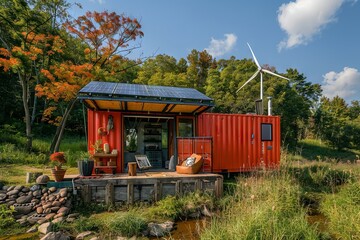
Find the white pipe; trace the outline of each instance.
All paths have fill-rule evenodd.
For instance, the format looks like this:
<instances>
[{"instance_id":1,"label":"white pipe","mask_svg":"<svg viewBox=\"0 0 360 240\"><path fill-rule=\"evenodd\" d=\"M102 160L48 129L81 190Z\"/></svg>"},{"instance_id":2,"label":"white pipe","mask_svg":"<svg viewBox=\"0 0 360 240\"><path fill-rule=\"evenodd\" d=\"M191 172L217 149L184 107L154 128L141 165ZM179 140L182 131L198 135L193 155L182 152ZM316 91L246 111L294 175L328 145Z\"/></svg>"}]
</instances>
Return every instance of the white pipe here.
<instances>
[{"instance_id":1,"label":"white pipe","mask_svg":"<svg viewBox=\"0 0 360 240\"><path fill-rule=\"evenodd\" d=\"M260 72L260 98L262 101L263 97L263 75L261 70Z\"/></svg>"},{"instance_id":2,"label":"white pipe","mask_svg":"<svg viewBox=\"0 0 360 240\"><path fill-rule=\"evenodd\" d=\"M267 97L268 101L268 116L271 116L272 114L272 97Z\"/></svg>"}]
</instances>

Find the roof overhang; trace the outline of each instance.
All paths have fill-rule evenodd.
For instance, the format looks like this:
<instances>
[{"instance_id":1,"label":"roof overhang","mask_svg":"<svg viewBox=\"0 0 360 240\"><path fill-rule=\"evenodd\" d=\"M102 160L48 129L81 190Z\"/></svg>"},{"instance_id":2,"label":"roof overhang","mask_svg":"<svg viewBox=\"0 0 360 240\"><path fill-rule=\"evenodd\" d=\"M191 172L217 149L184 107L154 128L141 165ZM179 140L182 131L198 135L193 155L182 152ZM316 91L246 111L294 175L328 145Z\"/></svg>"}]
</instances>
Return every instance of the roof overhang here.
<instances>
[{"instance_id":1,"label":"roof overhang","mask_svg":"<svg viewBox=\"0 0 360 240\"><path fill-rule=\"evenodd\" d=\"M83 102L89 108L95 110L123 111L128 112L145 112L164 113L199 114L214 106L213 99L210 98L196 90L191 88L182 88L144 85L120 83L100 82L93 81L80 90L77 98Z\"/></svg>"}]
</instances>

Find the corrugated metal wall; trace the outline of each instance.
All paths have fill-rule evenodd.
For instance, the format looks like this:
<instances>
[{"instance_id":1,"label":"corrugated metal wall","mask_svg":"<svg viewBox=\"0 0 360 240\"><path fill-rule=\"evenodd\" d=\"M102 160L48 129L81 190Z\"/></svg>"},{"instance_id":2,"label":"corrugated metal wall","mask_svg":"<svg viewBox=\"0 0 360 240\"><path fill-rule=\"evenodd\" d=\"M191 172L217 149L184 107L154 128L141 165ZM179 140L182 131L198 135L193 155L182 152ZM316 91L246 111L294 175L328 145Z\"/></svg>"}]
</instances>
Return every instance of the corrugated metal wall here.
<instances>
[{"instance_id":1,"label":"corrugated metal wall","mask_svg":"<svg viewBox=\"0 0 360 240\"><path fill-rule=\"evenodd\" d=\"M273 168L278 166L280 159L280 118L276 116L248 115L232 114L224 114L204 113L199 116L197 120L197 136L213 136L213 162L212 164L213 172L238 172L255 170L262 167ZM272 124L272 141L261 141L261 123L268 123Z\"/></svg>"},{"instance_id":2,"label":"corrugated metal wall","mask_svg":"<svg viewBox=\"0 0 360 240\"><path fill-rule=\"evenodd\" d=\"M95 140L101 139L103 144L108 143L111 151L116 148L118 151L116 172L123 172L123 134L122 113L118 112L96 111L88 110L88 148L91 152L93 149L91 146L97 141ZM108 134L104 136L98 136L98 129L101 127L107 128L108 121L109 115L113 116L114 129L110 130Z\"/></svg>"}]
</instances>

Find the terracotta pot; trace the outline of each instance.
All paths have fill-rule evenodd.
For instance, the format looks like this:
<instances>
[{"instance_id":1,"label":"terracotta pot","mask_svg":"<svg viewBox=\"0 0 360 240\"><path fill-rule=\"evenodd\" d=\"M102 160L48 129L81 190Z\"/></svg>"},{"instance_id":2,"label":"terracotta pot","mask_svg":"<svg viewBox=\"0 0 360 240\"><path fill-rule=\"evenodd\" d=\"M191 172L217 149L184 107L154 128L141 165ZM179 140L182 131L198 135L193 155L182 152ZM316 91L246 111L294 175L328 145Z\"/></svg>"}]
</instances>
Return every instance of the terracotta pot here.
<instances>
[{"instance_id":1,"label":"terracotta pot","mask_svg":"<svg viewBox=\"0 0 360 240\"><path fill-rule=\"evenodd\" d=\"M65 169L61 169L55 170L57 169L52 169L52 174L54 178L55 182L59 182L63 180L64 178L64 176L66 171Z\"/></svg>"}]
</instances>

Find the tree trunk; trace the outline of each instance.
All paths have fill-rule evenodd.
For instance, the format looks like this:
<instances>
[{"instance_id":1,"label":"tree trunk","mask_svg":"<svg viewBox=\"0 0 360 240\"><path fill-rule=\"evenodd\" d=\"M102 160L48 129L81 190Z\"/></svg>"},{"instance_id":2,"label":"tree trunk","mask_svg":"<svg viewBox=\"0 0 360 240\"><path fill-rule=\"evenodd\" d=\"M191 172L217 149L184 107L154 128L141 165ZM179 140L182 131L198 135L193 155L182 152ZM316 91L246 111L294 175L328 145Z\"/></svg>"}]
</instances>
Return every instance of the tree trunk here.
<instances>
[{"instance_id":1,"label":"tree trunk","mask_svg":"<svg viewBox=\"0 0 360 240\"><path fill-rule=\"evenodd\" d=\"M29 98L29 88L28 84L29 82L26 76L22 76L20 73L18 74L22 90L22 98L25 115L26 133L26 139L27 137L26 146L26 150L29 152L31 152L32 148L32 137L31 116L29 106L29 102L28 104Z\"/></svg>"},{"instance_id":2,"label":"tree trunk","mask_svg":"<svg viewBox=\"0 0 360 240\"><path fill-rule=\"evenodd\" d=\"M68 118L77 100L76 98L70 102L67 107L64 114L59 126L58 126L54 137L51 144L50 149L50 153L57 152L59 151L60 145L62 139L66 124Z\"/></svg>"}]
</instances>

